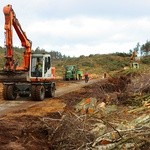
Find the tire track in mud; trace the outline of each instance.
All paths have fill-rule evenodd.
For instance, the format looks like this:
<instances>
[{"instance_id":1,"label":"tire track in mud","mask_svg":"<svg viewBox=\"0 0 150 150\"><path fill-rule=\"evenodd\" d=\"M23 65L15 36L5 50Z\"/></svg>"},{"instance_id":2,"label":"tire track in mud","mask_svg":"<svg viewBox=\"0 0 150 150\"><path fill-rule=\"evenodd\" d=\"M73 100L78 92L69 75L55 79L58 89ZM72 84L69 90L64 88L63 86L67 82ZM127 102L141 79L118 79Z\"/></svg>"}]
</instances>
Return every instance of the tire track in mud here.
<instances>
[{"instance_id":1,"label":"tire track in mud","mask_svg":"<svg viewBox=\"0 0 150 150\"><path fill-rule=\"evenodd\" d=\"M1 117L7 114L7 113L16 112L14 111L24 110L32 106L35 106L43 103L43 101L36 101L32 101L30 97L26 98L22 98L18 97L15 101L4 101L2 97L2 84L0 87L0 99L2 100L0 104L0 117ZM86 83L83 81L79 82L75 82L71 83L68 85L64 87L59 87L56 91L55 97L57 98L61 97L61 96L77 90L78 90L83 87L94 83L98 81L99 80L101 79L93 79L91 80L87 83ZM50 99L48 98L44 100L44 101L48 100L52 100L52 98Z\"/></svg>"}]
</instances>

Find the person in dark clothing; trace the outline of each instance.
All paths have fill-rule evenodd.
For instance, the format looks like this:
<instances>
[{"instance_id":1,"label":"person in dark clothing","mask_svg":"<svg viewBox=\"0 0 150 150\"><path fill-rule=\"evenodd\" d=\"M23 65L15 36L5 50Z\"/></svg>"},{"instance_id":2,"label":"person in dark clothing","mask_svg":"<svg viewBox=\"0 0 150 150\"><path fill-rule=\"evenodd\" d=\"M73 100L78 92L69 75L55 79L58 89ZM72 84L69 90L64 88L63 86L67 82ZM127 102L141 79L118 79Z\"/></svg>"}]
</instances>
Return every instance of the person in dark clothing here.
<instances>
[{"instance_id":1,"label":"person in dark clothing","mask_svg":"<svg viewBox=\"0 0 150 150\"><path fill-rule=\"evenodd\" d=\"M89 80L89 76L87 72L84 73L85 82L86 84Z\"/></svg>"},{"instance_id":2,"label":"person in dark clothing","mask_svg":"<svg viewBox=\"0 0 150 150\"><path fill-rule=\"evenodd\" d=\"M37 58L37 61L35 69L36 75L37 77L41 77L42 75L42 63L40 59L41 58Z\"/></svg>"}]
</instances>

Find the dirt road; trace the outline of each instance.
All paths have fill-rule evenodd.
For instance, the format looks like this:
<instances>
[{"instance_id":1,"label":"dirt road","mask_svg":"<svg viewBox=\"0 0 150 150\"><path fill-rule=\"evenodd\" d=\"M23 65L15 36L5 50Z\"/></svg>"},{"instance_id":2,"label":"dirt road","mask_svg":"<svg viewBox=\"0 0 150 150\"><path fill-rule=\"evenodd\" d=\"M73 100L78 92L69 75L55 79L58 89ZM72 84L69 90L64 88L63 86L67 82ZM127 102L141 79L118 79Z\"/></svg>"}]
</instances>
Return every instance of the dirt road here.
<instances>
[{"instance_id":1,"label":"dirt road","mask_svg":"<svg viewBox=\"0 0 150 150\"><path fill-rule=\"evenodd\" d=\"M1 117L7 114L8 113L21 110L26 109L29 107L38 105L43 103L43 101L36 101L36 102L31 100L29 96L29 98L22 98L18 97L15 101L4 101L2 97L2 94L0 94L0 115ZM79 81L75 82L66 82L66 83L63 81L59 81L59 84L57 89L56 90L56 95L55 97L57 98L65 94L69 93L73 91L78 90L83 87L91 84L97 82L98 79L93 79L91 80L87 83L83 82L85 81L77 82ZM45 99L44 101L50 100L53 101L53 105L55 105L55 100L51 99ZM0 93L2 93L2 84L0 87ZM63 87L62 85L63 83Z\"/></svg>"}]
</instances>

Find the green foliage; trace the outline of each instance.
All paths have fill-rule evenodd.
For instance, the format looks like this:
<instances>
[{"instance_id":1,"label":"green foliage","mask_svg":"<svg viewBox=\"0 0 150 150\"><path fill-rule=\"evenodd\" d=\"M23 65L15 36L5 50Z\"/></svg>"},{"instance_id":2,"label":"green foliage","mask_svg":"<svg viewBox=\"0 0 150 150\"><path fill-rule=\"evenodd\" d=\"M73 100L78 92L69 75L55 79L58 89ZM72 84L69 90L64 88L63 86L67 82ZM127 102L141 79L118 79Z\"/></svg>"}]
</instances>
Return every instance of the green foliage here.
<instances>
[{"instance_id":1,"label":"green foliage","mask_svg":"<svg viewBox=\"0 0 150 150\"><path fill-rule=\"evenodd\" d=\"M104 55L100 56L98 59L97 57L96 63L100 65L103 69L104 70L107 72L118 70L124 67L129 65L129 60L128 56L126 59L123 55L123 57L111 55Z\"/></svg>"},{"instance_id":2,"label":"green foliage","mask_svg":"<svg viewBox=\"0 0 150 150\"><path fill-rule=\"evenodd\" d=\"M150 56L144 56L141 58L141 62L144 64L150 64Z\"/></svg>"},{"instance_id":3,"label":"green foliage","mask_svg":"<svg viewBox=\"0 0 150 150\"><path fill-rule=\"evenodd\" d=\"M146 41L146 43L141 46L141 51L146 55L148 55L150 51L150 41Z\"/></svg>"},{"instance_id":4,"label":"green foliage","mask_svg":"<svg viewBox=\"0 0 150 150\"><path fill-rule=\"evenodd\" d=\"M114 56L129 57L131 56L131 53L125 53L117 52L112 54Z\"/></svg>"},{"instance_id":5,"label":"green foliage","mask_svg":"<svg viewBox=\"0 0 150 150\"><path fill-rule=\"evenodd\" d=\"M94 67L94 64L90 62L86 61L84 62L82 62L82 66L93 67Z\"/></svg>"},{"instance_id":6,"label":"green foliage","mask_svg":"<svg viewBox=\"0 0 150 150\"><path fill-rule=\"evenodd\" d=\"M37 53L49 53L51 56L52 60L54 60L58 59L56 60L61 59L65 59L69 58L69 56L63 55L59 52L57 51L53 51L53 50L49 52L48 52L44 49L42 47L42 49L39 47L38 47L32 52Z\"/></svg>"}]
</instances>

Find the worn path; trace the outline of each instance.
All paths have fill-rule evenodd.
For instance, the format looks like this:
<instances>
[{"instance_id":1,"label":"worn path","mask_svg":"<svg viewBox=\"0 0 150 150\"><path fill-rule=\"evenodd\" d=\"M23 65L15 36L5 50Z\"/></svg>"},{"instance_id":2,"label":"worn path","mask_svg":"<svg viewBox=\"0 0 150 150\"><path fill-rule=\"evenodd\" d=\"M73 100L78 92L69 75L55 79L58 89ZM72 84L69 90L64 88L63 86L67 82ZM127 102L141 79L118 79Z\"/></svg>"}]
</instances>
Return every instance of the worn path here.
<instances>
[{"instance_id":1,"label":"worn path","mask_svg":"<svg viewBox=\"0 0 150 150\"><path fill-rule=\"evenodd\" d=\"M30 98L22 98L18 97L15 101L4 101L1 95L0 100L1 98L0 109L0 115L1 117L7 114L8 113L21 110L29 108L29 107L38 105L43 103L43 101L33 101L32 102ZM83 87L94 83L98 81L100 79L93 79L91 80L87 83L83 82L85 81L77 82L72 82L63 87L60 86L56 91L56 96L54 97L58 98L63 95L71 92L74 91L78 90ZM52 99L45 99L44 101L49 100L53 100L53 104L54 103L56 102L51 98Z\"/></svg>"}]
</instances>

